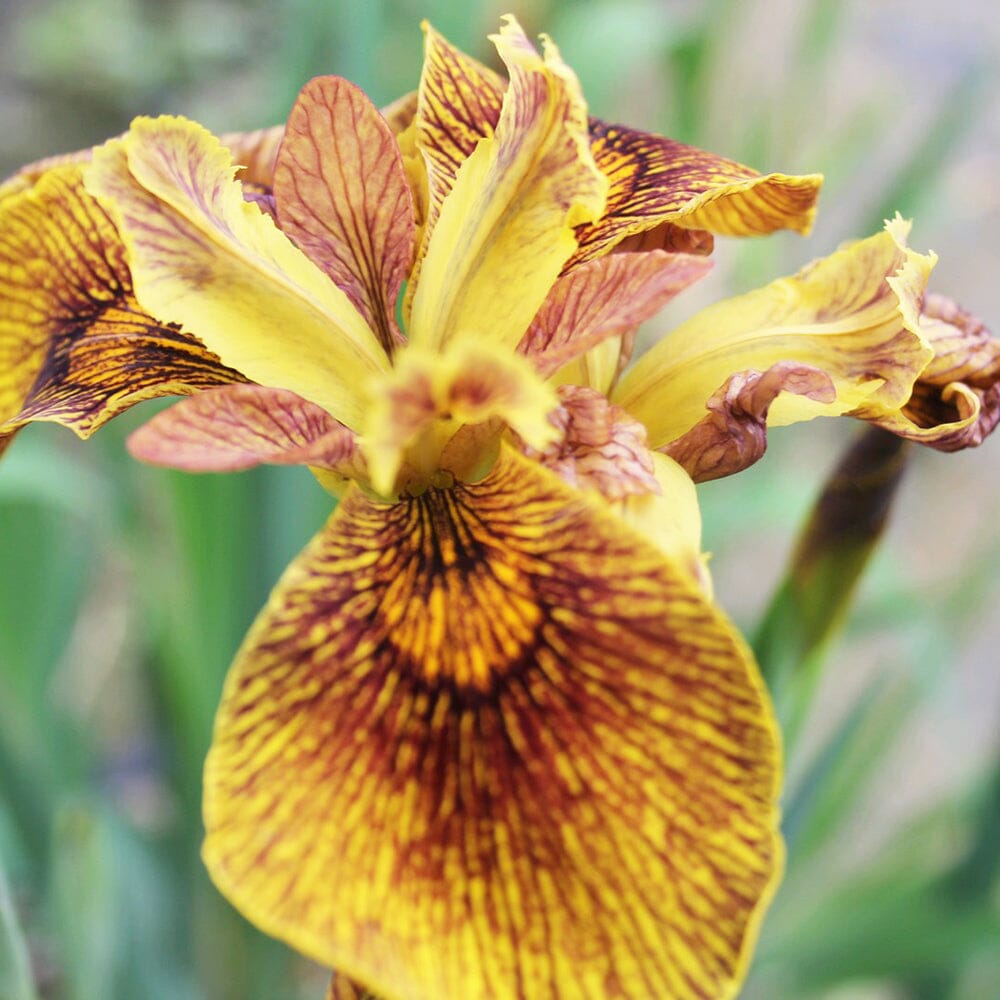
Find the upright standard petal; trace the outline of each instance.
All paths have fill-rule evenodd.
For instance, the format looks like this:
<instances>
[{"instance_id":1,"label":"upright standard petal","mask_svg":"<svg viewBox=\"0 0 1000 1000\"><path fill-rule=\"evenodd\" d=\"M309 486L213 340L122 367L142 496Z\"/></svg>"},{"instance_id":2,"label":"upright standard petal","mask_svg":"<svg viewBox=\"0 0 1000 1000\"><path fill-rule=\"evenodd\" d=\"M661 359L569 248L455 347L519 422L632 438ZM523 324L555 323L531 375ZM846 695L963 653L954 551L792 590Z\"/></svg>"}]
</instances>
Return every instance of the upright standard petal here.
<instances>
[{"instance_id":1,"label":"upright standard petal","mask_svg":"<svg viewBox=\"0 0 1000 1000\"><path fill-rule=\"evenodd\" d=\"M219 887L258 925L384 997L402 1000L620 997L670 1000L733 997L781 861L775 802L780 772L775 727L755 666L736 634L683 571L601 506L509 450L486 479L393 504L374 502L355 490L285 576L249 635L227 680L206 772L206 861Z\"/></svg>"},{"instance_id":2,"label":"upright standard petal","mask_svg":"<svg viewBox=\"0 0 1000 1000\"><path fill-rule=\"evenodd\" d=\"M229 151L201 126L183 119L168 117L136 120L123 140L114 140L95 152L86 183L115 217L128 249L139 302L163 316L197 330L207 345L257 383L290 390L319 405L348 426L359 426L366 401L361 387L372 374L388 368L388 359L376 338L348 297L276 228L269 217L245 201Z\"/></svg>"},{"instance_id":3,"label":"upright standard petal","mask_svg":"<svg viewBox=\"0 0 1000 1000\"><path fill-rule=\"evenodd\" d=\"M65 425L84 438L133 403L156 396L183 394L243 378L225 365L197 339L150 316L137 304L123 244L108 214L83 188L80 164L52 167L30 186L0 203L0 440L8 440L15 430L31 420L48 420Z\"/></svg>"},{"instance_id":4,"label":"upright standard petal","mask_svg":"<svg viewBox=\"0 0 1000 1000\"><path fill-rule=\"evenodd\" d=\"M480 142L461 167L431 233L412 302L410 336L415 343L436 347L458 336L515 348L576 245L573 226L597 218L603 209L606 182L593 163L587 139L585 106L576 78L547 40L543 61L514 20L509 18L494 41L512 76L495 135Z\"/></svg>"},{"instance_id":5,"label":"upright standard petal","mask_svg":"<svg viewBox=\"0 0 1000 1000\"><path fill-rule=\"evenodd\" d=\"M660 341L627 372L613 394L613 400L643 422L649 431L651 448L669 446L705 418L708 400L724 403L726 388L736 373L784 373L789 376L777 396L769 391L767 421L773 426L824 415L842 414L863 406L871 415L895 413L910 397L914 383L934 353L921 330L919 308L935 257L918 254L906 246L907 225L899 218L878 235L856 243L806 267L798 274L707 308ZM820 384L821 378L804 377L807 368L823 374L833 386L834 397ZM730 401L742 400L738 392Z\"/></svg>"},{"instance_id":6,"label":"upright standard petal","mask_svg":"<svg viewBox=\"0 0 1000 1000\"><path fill-rule=\"evenodd\" d=\"M345 293L377 335L387 353L404 340L395 322L396 300L413 258L414 210L409 186L395 137L370 100L358 87L337 76L313 78L302 90L290 114L275 171L274 192L280 227Z\"/></svg>"},{"instance_id":7,"label":"upright standard petal","mask_svg":"<svg viewBox=\"0 0 1000 1000\"><path fill-rule=\"evenodd\" d=\"M591 119L592 150L598 167L610 180L606 210L601 219L578 228L579 248L570 265L601 255L626 238L666 224L693 230L732 236L761 235L784 227L807 233L812 226L822 175L793 176L776 173L763 175L744 165L667 138Z\"/></svg>"}]
</instances>

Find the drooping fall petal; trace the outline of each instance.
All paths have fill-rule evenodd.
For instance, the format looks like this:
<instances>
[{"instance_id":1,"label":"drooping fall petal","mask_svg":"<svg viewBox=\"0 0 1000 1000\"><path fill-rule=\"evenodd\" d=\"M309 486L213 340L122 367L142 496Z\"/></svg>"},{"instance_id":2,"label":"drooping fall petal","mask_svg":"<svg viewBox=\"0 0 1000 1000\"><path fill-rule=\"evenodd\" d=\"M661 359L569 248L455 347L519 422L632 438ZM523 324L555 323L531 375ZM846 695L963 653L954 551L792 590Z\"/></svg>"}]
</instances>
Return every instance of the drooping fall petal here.
<instances>
[{"instance_id":1,"label":"drooping fall petal","mask_svg":"<svg viewBox=\"0 0 1000 1000\"><path fill-rule=\"evenodd\" d=\"M778 362L764 372L748 371L735 373L706 402L707 415L680 437L660 449L680 464L696 482L708 481L736 473L755 463L766 451L767 417L771 405L781 392L804 396L822 403L832 403L836 398L836 389L830 377L817 368L792 362Z\"/></svg>"},{"instance_id":2,"label":"drooping fall petal","mask_svg":"<svg viewBox=\"0 0 1000 1000\"><path fill-rule=\"evenodd\" d=\"M482 140L462 165L431 232L412 303L410 335L412 342L435 348L459 336L513 348L518 343L576 245L572 227L598 216L603 209L606 184L590 156L586 130L586 110L577 79L548 41L544 59L534 49L516 22L509 17L494 41L512 76L494 137Z\"/></svg>"},{"instance_id":3,"label":"drooping fall petal","mask_svg":"<svg viewBox=\"0 0 1000 1000\"><path fill-rule=\"evenodd\" d=\"M243 379L240 374L225 366L195 338L148 315L136 302L123 244L108 214L84 189L79 164L52 167L34 183L0 203L0 441L31 420L46 420L65 425L84 438L135 402L157 396L181 394Z\"/></svg>"},{"instance_id":4,"label":"drooping fall petal","mask_svg":"<svg viewBox=\"0 0 1000 1000\"><path fill-rule=\"evenodd\" d=\"M627 253L604 257L580 266L557 281L530 325L517 349L530 358L541 375L548 377L575 358L610 337L632 331L656 313L674 296L707 273L712 263L702 257L654 251L646 253Z\"/></svg>"},{"instance_id":5,"label":"drooping fall petal","mask_svg":"<svg viewBox=\"0 0 1000 1000\"><path fill-rule=\"evenodd\" d=\"M910 398L898 412L869 413L863 405L855 414L901 436L944 451L953 451L980 444L1000 420L1000 343L978 318L942 295L927 295L921 316L921 330L934 351L934 357L921 373Z\"/></svg>"},{"instance_id":6,"label":"drooping fall petal","mask_svg":"<svg viewBox=\"0 0 1000 1000\"><path fill-rule=\"evenodd\" d=\"M490 449L481 441L467 441L473 446L471 459L466 459L461 439L444 455L445 448L462 426L490 422L495 446L506 423L530 445L542 450L560 433L548 418L559 404L554 390L543 382L524 358L469 341L457 341L440 354L411 345L399 354L393 370L373 386L363 444L374 489L384 496L419 487L441 469L461 479L478 478L487 470L475 467L485 453L492 460L497 447ZM398 482L402 468L404 481Z\"/></svg>"},{"instance_id":7,"label":"drooping fall petal","mask_svg":"<svg viewBox=\"0 0 1000 1000\"><path fill-rule=\"evenodd\" d=\"M394 321L395 303L413 256L414 216L410 190L395 137L370 100L358 87L337 76L313 78L302 90L290 114L275 172L274 192L281 229L343 290L374 331L387 352L404 340Z\"/></svg>"},{"instance_id":8,"label":"drooping fall petal","mask_svg":"<svg viewBox=\"0 0 1000 1000\"><path fill-rule=\"evenodd\" d=\"M612 399L648 426L651 447L658 448L677 440L706 416L706 404L737 372L765 372L781 362L791 363L785 372L796 373L805 365L827 374L837 393L832 401L823 393L801 392L798 384L771 401L767 420L771 427L821 415L839 415L863 406L870 415L894 413L908 401L915 381L934 353L921 330L919 307L935 257L918 254L905 245L908 225L898 218L880 234L851 245L806 267L799 274L704 309L655 345L623 376Z\"/></svg>"},{"instance_id":9,"label":"drooping fall petal","mask_svg":"<svg viewBox=\"0 0 1000 1000\"><path fill-rule=\"evenodd\" d=\"M775 729L755 667L735 633L682 570L604 509L530 461L507 451L486 480L393 503L375 502L354 490L285 576L248 636L227 680L206 772L206 861L221 890L259 926L382 996L408 1000L509 1000L526 994L575 1000L597 996L671 1000L732 996L781 861L775 805L779 769Z\"/></svg>"},{"instance_id":10,"label":"drooping fall petal","mask_svg":"<svg viewBox=\"0 0 1000 1000\"><path fill-rule=\"evenodd\" d=\"M749 167L667 138L592 119L590 125L593 155L599 168L610 180L606 210L601 219L578 228L579 247L568 266L603 254L625 238L666 224L731 236L760 235L784 228L807 232L811 227L822 177L818 175L792 176L776 173L762 175Z\"/></svg>"},{"instance_id":11,"label":"drooping fall petal","mask_svg":"<svg viewBox=\"0 0 1000 1000\"><path fill-rule=\"evenodd\" d=\"M306 464L337 471L361 465L354 434L319 407L286 390L272 389L255 385L238 385L209 390L183 401L156 415L128 438L128 449L134 457L153 464L195 472L220 472L247 469L260 464Z\"/></svg>"},{"instance_id":12,"label":"drooping fall petal","mask_svg":"<svg viewBox=\"0 0 1000 1000\"><path fill-rule=\"evenodd\" d=\"M98 149L86 174L88 189L104 200L124 236L139 301L165 317L195 329L209 347L257 383L290 390L318 404L348 426L358 427L365 407L364 382L389 365L383 348L347 296L275 227L271 219L245 200L228 149L202 127L181 118L137 119L127 135Z\"/></svg>"}]
</instances>

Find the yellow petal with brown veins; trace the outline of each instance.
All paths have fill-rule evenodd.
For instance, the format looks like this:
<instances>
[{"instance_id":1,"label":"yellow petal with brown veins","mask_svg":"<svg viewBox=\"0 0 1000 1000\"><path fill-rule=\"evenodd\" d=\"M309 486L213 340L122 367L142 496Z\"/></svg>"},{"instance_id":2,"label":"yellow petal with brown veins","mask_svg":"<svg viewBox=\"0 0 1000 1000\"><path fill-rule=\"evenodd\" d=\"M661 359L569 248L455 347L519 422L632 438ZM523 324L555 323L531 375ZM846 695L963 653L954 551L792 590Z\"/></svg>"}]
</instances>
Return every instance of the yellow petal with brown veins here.
<instances>
[{"instance_id":1,"label":"yellow petal with brown veins","mask_svg":"<svg viewBox=\"0 0 1000 1000\"><path fill-rule=\"evenodd\" d=\"M388 1000L554 1000L617 997L627 1000L715 1000L733 997L782 861L775 804L780 768L775 725L755 665L735 632L683 570L607 510L520 455L507 451L486 480L392 503L372 501L355 489L288 571L245 641L226 683L205 778L206 861L219 888L256 924Z\"/></svg>"},{"instance_id":2,"label":"yellow petal with brown veins","mask_svg":"<svg viewBox=\"0 0 1000 1000\"><path fill-rule=\"evenodd\" d=\"M276 228L270 218L244 199L229 150L201 126L181 118L165 117L136 120L125 137L97 149L86 175L88 187L115 218L127 245L138 298L148 309L196 330L207 345L257 383L290 390L317 404L350 427L359 426L365 400L359 386L374 373L388 368L388 358L370 328L346 295Z\"/></svg>"},{"instance_id":3,"label":"yellow petal with brown veins","mask_svg":"<svg viewBox=\"0 0 1000 1000\"><path fill-rule=\"evenodd\" d=\"M736 373L764 373L774 369L790 376L784 391L770 394L767 422L771 427L824 415L840 415L863 405L871 414L894 413L908 400L916 380L934 354L920 326L919 307L935 257L914 252L905 243L909 225L897 218L880 234L851 245L806 267L796 276L780 279L758 290L710 306L663 338L627 372L613 393L613 400L648 426L651 447L658 448L674 442L705 418L708 404ZM801 377L807 367L829 378L833 394Z\"/></svg>"},{"instance_id":4,"label":"yellow petal with brown veins","mask_svg":"<svg viewBox=\"0 0 1000 1000\"><path fill-rule=\"evenodd\" d=\"M0 450L22 424L36 420L56 421L85 437L132 404L156 396L182 394L243 379L242 375L225 366L194 337L149 315L137 303L122 241L106 211L83 188L81 165L71 163L50 168L24 189L0 202Z\"/></svg>"},{"instance_id":5,"label":"yellow petal with brown veins","mask_svg":"<svg viewBox=\"0 0 1000 1000\"><path fill-rule=\"evenodd\" d=\"M460 168L429 237L412 302L410 333L412 342L435 348L459 337L515 348L576 245L572 227L597 217L603 209L606 183L590 155L586 126L586 109L577 79L548 41L543 60L511 17L493 39L511 74L495 135L481 141Z\"/></svg>"}]
</instances>

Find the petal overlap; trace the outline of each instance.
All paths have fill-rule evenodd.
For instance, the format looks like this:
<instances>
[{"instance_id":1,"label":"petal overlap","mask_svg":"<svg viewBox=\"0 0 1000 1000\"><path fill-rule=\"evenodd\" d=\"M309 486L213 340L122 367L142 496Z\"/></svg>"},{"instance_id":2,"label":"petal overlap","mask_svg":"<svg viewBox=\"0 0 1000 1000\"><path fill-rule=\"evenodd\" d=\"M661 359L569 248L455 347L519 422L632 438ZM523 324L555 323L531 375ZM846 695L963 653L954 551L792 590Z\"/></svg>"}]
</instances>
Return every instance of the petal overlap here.
<instances>
[{"instance_id":1,"label":"petal overlap","mask_svg":"<svg viewBox=\"0 0 1000 1000\"><path fill-rule=\"evenodd\" d=\"M526 459L507 452L486 480L387 505L353 492L286 575L245 642L227 682L206 773L206 860L219 886L256 923L377 993L402 1000L516 998L530 981L534 997L712 998L732 995L780 860L775 811L778 757L775 729L759 680L742 643L683 571L610 514Z\"/></svg>"},{"instance_id":2,"label":"petal overlap","mask_svg":"<svg viewBox=\"0 0 1000 1000\"><path fill-rule=\"evenodd\" d=\"M198 339L149 315L137 302L122 240L106 211L84 190L80 164L69 163L49 168L30 186L3 200L0 211L0 438L8 440L17 428L33 420L55 421L86 437L132 404L155 396L182 394L244 379L240 373L222 364Z\"/></svg>"},{"instance_id":3,"label":"petal overlap","mask_svg":"<svg viewBox=\"0 0 1000 1000\"><path fill-rule=\"evenodd\" d=\"M229 150L200 126L183 119L166 117L158 119L137 119L124 139L114 140L96 151L86 176L88 189L107 203L125 240L139 300L159 314L197 330L205 343L255 382L292 391L318 404L350 427L358 427L367 401L358 386L389 365L384 349L348 297L275 227L271 219L245 200Z\"/></svg>"},{"instance_id":4,"label":"petal overlap","mask_svg":"<svg viewBox=\"0 0 1000 1000\"><path fill-rule=\"evenodd\" d=\"M798 373L804 365L827 374L835 390L835 399L823 392L793 390L779 393L769 404L768 424L774 426L823 415L839 415L863 406L869 416L894 414L907 402L918 377L935 353L921 330L920 307L934 257L914 252L905 243L908 225L898 218L880 234L853 244L803 269L799 274L706 308L658 342L627 372L613 393L613 400L647 425L651 447L661 448L680 438L706 416L706 403L722 391L736 372L765 372L782 363L787 373Z\"/></svg>"}]
</instances>

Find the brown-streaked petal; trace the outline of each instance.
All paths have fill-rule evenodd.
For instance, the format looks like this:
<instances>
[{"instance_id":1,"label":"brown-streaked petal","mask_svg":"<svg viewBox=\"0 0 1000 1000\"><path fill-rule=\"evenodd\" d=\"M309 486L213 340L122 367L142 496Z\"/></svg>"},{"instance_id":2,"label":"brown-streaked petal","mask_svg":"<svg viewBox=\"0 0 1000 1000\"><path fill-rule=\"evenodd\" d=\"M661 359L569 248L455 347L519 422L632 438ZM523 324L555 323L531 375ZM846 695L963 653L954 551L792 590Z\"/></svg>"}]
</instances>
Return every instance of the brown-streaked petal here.
<instances>
[{"instance_id":1,"label":"brown-streaked petal","mask_svg":"<svg viewBox=\"0 0 1000 1000\"><path fill-rule=\"evenodd\" d=\"M607 206L601 220L578 228L579 247L566 268L604 253L626 238L669 222L680 227L731 236L760 235L785 227L805 233L811 228L822 178L818 175L793 176L777 173L763 175L742 164L670 139L591 118L590 122L591 144L596 163L610 181Z\"/></svg>"},{"instance_id":2,"label":"brown-streaked petal","mask_svg":"<svg viewBox=\"0 0 1000 1000\"><path fill-rule=\"evenodd\" d=\"M486 480L384 504L353 490L284 577L252 628L228 676L206 771L204 856L217 885L255 924L380 995L417 1000L516 997L714 998L734 995L781 862L775 802L779 780L777 732L757 671L744 644L688 575L604 507L519 455L506 451Z\"/></svg>"},{"instance_id":3,"label":"brown-streaked petal","mask_svg":"<svg viewBox=\"0 0 1000 1000\"><path fill-rule=\"evenodd\" d=\"M863 406L855 414L899 435L944 451L953 451L979 445L1000 421L1000 343L980 319L943 295L928 294L921 315L921 329L934 351L934 356L918 378L911 397L898 413L869 414Z\"/></svg>"},{"instance_id":4,"label":"brown-streaked petal","mask_svg":"<svg viewBox=\"0 0 1000 1000\"><path fill-rule=\"evenodd\" d=\"M702 257L653 251L644 253L626 253L611 255L584 264L558 280L529 327L517 349L531 359L539 373L547 377L606 338L632 331L652 316L678 293L706 274L712 263Z\"/></svg>"},{"instance_id":5,"label":"brown-streaked petal","mask_svg":"<svg viewBox=\"0 0 1000 1000\"><path fill-rule=\"evenodd\" d=\"M562 385L558 387L559 407L548 417L561 434L557 440L541 451L525 447L524 452L574 487L595 490L608 501L616 501L628 496L661 492L654 474L652 454L647 447L645 427L620 408L610 403L602 393L582 386Z\"/></svg>"},{"instance_id":6,"label":"brown-streaked petal","mask_svg":"<svg viewBox=\"0 0 1000 1000\"><path fill-rule=\"evenodd\" d=\"M174 405L154 417L131 435L126 446L134 457L152 464L195 472L217 472L243 470L262 464L306 464L348 475L362 464L354 433L334 419L321 408L288 391L253 385L237 385L208 390Z\"/></svg>"},{"instance_id":7,"label":"brown-streaked petal","mask_svg":"<svg viewBox=\"0 0 1000 1000\"><path fill-rule=\"evenodd\" d=\"M763 372L752 370L735 373L706 402L707 415L679 438L659 448L682 466L695 482L709 481L742 471L762 457L766 449L767 417L770 406L782 391L804 396L822 403L832 403L836 398L836 389L831 378L817 367L780 361Z\"/></svg>"},{"instance_id":8,"label":"brown-streaked petal","mask_svg":"<svg viewBox=\"0 0 1000 1000\"><path fill-rule=\"evenodd\" d=\"M166 116L157 119L137 118L124 139L112 141L97 150L86 174L88 189L104 200L124 237L138 297L149 309L198 331L203 342L257 383L288 389L316 403L349 426L359 426L367 403L366 386L372 376L388 368L388 358L370 327L345 294L256 207L246 203L229 150L201 126L181 118Z\"/></svg>"},{"instance_id":9,"label":"brown-streaked petal","mask_svg":"<svg viewBox=\"0 0 1000 1000\"><path fill-rule=\"evenodd\" d=\"M458 171L482 139L492 136L499 120L506 82L496 73L452 45L426 22L423 26L425 36L424 59L415 115L417 148L424 153L428 184L427 230L432 228L444 199L453 187Z\"/></svg>"},{"instance_id":10,"label":"brown-streaked petal","mask_svg":"<svg viewBox=\"0 0 1000 1000\"><path fill-rule=\"evenodd\" d=\"M340 77L328 76L315 78L302 89L290 114L275 172L274 192L281 228L344 292L374 330L387 353L404 340L395 322L395 304L413 256L414 211L408 182L394 134L362 90Z\"/></svg>"},{"instance_id":11,"label":"brown-streaked petal","mask_svg":"<svg viewBox=\"0 0 1000 1000\"><path fill-rule=\"evenodd\" d=\"M0 208L0 438L33 420L54 421L85 437L132 404L155 396L184 394L243 379L239 373L227 367L196 338L147 314L137 303L122 241L106 212L83 188L81 165L71 163L50 168L32 186L4 200Z\"/></svg>"},{"instance_id":12,"label":"brown-streaked petal","mask_svg":"<svg viewBox=\"0 0 1000 1000\"><path fill-rule=\"evenodd\" d=\"M544 57L537 52L513 17L508 16L493 41L512 76L494 137L482 140L461 168L429 236L412 302L410 336L415 343L436 347L461 336L514 349L575 248L574 226L601 215L607 183L594 164L586 136L586 109L577 79L549 40L543 39Z\"/></svg>"},{"instance_id":13,"label":"brown-streaked petal","mask_svg":"<svg viewBox=\"0 0 1000 1000\"><path fill-rule=\"evenodd\" d=\"M706 403L736 372L765 371L782 362L819 369L830 377L837 393L832 402L811 393L784 392L771 402L767 418L770 427L865 408L866 418L894 413L909 400L915 382L934 354L922 331L919 310L935 256L917 253L906 245L909 224L897 217L878 235L856 242L807 266L796 275L780 279L754 291L722 301L701 311L654 345L625 374L612 393L612 399L647 426L651 447L659 448L681 437L706 416Z\"/></svg>"},{"instance_id":14,"label":"brown-streaked petal","mask_svg":"<svg viewBox=\"0 0 1000 1000\"><path fill-rule=\"evenodd\" d=\"M334 973L328 986L325 1000L380 1000L376 995L340 974Z\"/></svg>"},{"instance_id":15,"label":"brown-streaked petal","mask_svg":"<svg viewBox=\"0 0 1000 1000\"><path fill-rule=\"evenodd\" d=\"M247 132L229 132L221 134L219 138L222 144L229 148L234 162L238 168L236 175L238 179L251 186L270 189L273 185L275 165L285 130L284 124Z\"/></svg>"}]
</instances>

